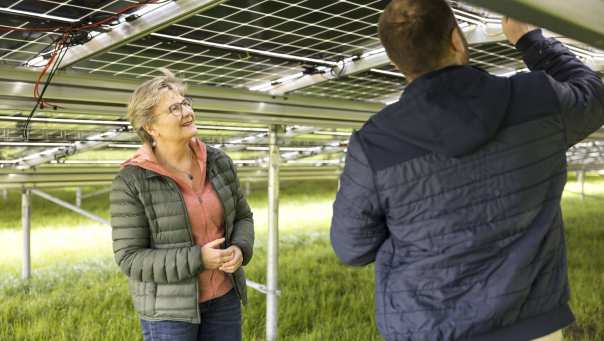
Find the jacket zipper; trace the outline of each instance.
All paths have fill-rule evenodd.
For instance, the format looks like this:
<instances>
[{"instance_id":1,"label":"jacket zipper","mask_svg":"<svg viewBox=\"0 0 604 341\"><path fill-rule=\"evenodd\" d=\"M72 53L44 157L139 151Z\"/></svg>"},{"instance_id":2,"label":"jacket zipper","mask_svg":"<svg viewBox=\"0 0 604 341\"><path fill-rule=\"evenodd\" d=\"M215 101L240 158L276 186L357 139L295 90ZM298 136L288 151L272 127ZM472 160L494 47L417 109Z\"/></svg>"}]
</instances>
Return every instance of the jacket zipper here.
<instances>
[{"instance_id":1,"label":"jacket zipper","mask_svg":"<svg viewBox=\"0 0 604 341\"><path fill-rule=\"evenodd\" d=\"M178 194L181 200L185 213L185 220L187 224L187 229L189 233L190 238L191 246L195 245L192 233L192 228L189 219L188 211L186 205L184 198L180 190L177 185L173 180L168 177L162 175L162 177L168 180L172 187ZM195 283L196 291L196 298L195 303L197 315L200 323L201 323L201 313L199 307L199 281L196 277Z\"/></svg>"},{"instance_id":2,"label":"jacket zipper","mask_svg":"<svg viewBox=\"0 0 604 341\"><path fill-rule=\"evenodd\" d=\"M225 246L228 248L230 245L230 240L227 239L228 233L228 227L226 211L222 198L221 197L220 203L223 209L223 219L225 227ZM228 276L236 293L240 300L242 299L239 288L234 278L234 273L227 273ZM210 183L215 192L218 194L218 192L216 189L216 185L214 184L214 180L217 175L213 167L208 167L211 176L210 179Z\"/></svg>"}]
</instances>

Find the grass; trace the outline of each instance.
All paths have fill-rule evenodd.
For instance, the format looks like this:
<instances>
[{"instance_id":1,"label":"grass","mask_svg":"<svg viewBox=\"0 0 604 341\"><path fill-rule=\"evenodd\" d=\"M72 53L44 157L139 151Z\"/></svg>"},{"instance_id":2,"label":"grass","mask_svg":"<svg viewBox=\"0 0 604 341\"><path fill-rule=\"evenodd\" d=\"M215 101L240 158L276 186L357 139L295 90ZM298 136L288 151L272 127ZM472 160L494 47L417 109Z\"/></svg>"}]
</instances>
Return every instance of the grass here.
<instances>
[{"instance_id":1,"label":"grass","mask_svg":"<svg viewBox=\"0 0 604 341\"><path fill-rule=\"evenodd\" d=\"M571 305L575 314L577 322L565 330L565 336L570 340L582 340L597 341L604 340L604 224L604 181L600 178L591 178L584 191L587 196L584 201L575 193L580 191L580 186L575 182L569 182L566 189L572 192L565 195L563 202L563 214L566 226L566 235L568 258L569 277L571 289Z\"/></svg>"},{"instance_id":2,"label":"grass","mask_svg":"<svg viewBox=\"0 0 604 341\"><path fill-rule=\"evenodd\" d=\"M18 193L11 193L10 201L2 207L3 217L0 223L0 303L0 340L140 340L140 328L129 297L126 280L113 262L108 228L92 223L52 204L34 199L32 220L33 278L28 282L19 281L21 241ZM284 183L281 191L280 238L280 288L282 292L279 309L280 337L284 340L381 340L375 328L373 296L373 267L351 268L340 265L334 256L328 241L328 228L331 216L331 205L337 184L333 182L307 183ZM577 194L565 194L563 205L567 229L569 275L572 291L571 303L578 322L565 331L566 340L604 341L604 250L604 230L600 224L604 219L604 201L591 195L604 195L604 181L591 177L585 192L589 195L583 202ZM266 194L261 184L253 185L249 201L254 208L257 231L255 258L246 270L250 279L265 283ZM265 296L250 289L248 306L244 308L244 340L263 340L265 332ZM106 195L84 201L84 207L108 219ZM73 191L62 190L51 193L73 202ZM571 181L567 188L574 192L578 187Z\"/></svg>"}]
</instances>

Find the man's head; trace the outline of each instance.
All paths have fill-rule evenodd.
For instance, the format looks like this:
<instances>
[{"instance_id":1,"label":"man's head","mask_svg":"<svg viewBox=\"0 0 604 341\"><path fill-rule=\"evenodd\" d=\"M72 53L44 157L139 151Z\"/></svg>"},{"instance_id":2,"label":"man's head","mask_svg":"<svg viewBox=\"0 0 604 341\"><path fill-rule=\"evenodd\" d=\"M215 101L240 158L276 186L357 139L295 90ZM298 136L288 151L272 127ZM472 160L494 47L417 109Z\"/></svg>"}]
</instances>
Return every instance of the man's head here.
<instances>
[{"instance_id":1,"label":"man's head","mask_svg":"<svg viewBox=\"0 0 604 341\"><path fill-rule=\"evenodd\" d=\"M379 33L381 41L389 57L401 72L409 78L414 79L425 73L439 69L448 65L457 64L467 64L469 59L467 43L458 25L451 9L445 0L392 0L381 16L379 22Z\"/></svg>"}]
</instances>

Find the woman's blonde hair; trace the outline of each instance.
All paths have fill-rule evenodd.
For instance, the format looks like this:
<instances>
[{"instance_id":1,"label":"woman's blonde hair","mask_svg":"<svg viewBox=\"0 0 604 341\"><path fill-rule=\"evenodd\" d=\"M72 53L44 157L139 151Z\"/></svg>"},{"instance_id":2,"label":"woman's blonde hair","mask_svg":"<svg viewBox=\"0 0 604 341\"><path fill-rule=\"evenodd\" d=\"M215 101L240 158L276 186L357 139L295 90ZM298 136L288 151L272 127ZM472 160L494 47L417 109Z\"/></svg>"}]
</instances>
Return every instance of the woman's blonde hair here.
<instances>
[{"instance_id":1,"label":"woman's blonde hair","mask_svg":"<svg viewBox=\"0 0 604 341\"><path fill-rule=\"evenodd\" d=\"M169 90L178 92L182 96L184 96L186 88L185 84L175 76L172 72L165 68L158 69L163 75L146 81L136 88L130 98L127 109L127 117L133 128L144 143L153 143L153 137L146 131L144 127L154 122L155 118L153 114L154 107L158 104L161 99L161 95L162 90Z\"/></svg>"}]
</instances>

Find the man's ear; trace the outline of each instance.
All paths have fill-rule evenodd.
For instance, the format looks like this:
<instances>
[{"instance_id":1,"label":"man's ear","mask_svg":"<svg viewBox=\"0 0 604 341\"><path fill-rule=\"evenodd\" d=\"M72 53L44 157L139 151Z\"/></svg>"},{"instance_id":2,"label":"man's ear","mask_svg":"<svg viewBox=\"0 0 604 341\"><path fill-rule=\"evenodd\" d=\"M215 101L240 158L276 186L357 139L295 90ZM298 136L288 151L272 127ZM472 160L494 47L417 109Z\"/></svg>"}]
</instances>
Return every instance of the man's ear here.
<instances>
[{"instance_id":1,"label":"man's ear","mask_svg":"<svg viewBox=\"0 0 604 341\"><path fill-rule=\"evenodd\" d=\"M464 52L465 50L465 46L464 41L463 34L460 30L459 27L455 27L451 32L451 47L452 51L457 53Z\"/></svg>"}]
</instances>

